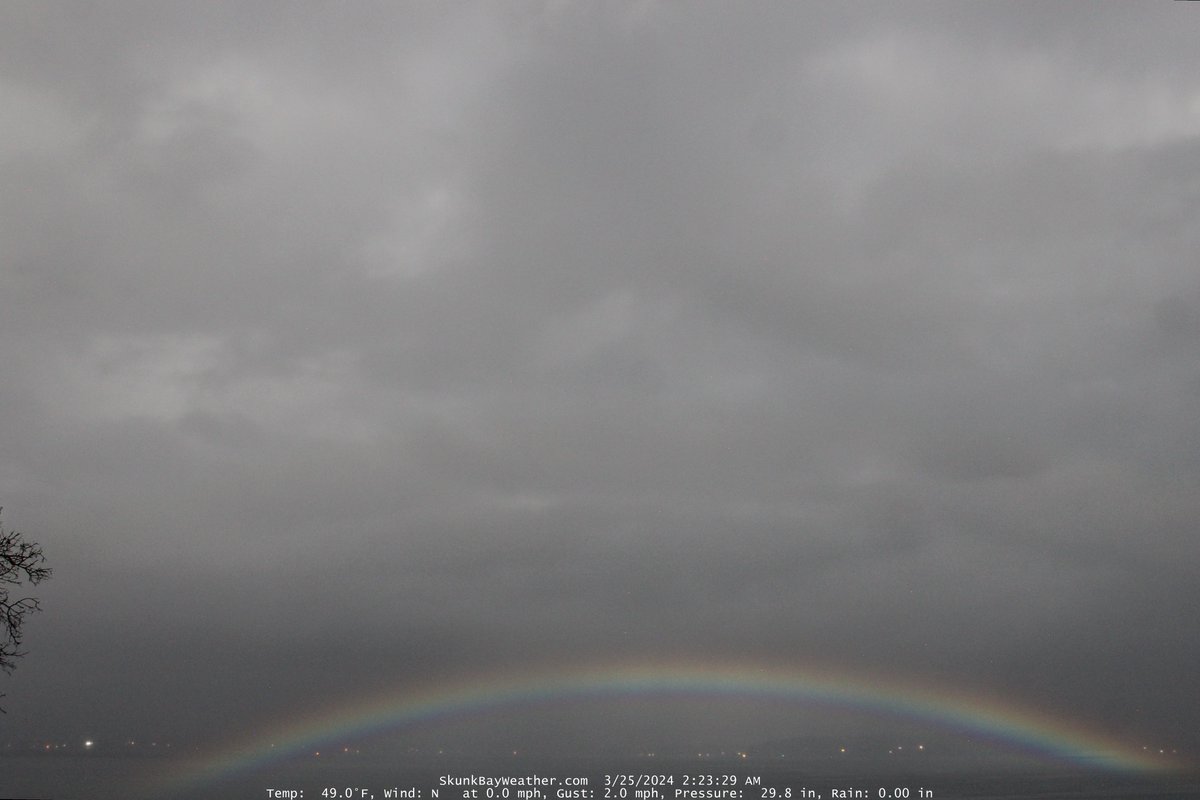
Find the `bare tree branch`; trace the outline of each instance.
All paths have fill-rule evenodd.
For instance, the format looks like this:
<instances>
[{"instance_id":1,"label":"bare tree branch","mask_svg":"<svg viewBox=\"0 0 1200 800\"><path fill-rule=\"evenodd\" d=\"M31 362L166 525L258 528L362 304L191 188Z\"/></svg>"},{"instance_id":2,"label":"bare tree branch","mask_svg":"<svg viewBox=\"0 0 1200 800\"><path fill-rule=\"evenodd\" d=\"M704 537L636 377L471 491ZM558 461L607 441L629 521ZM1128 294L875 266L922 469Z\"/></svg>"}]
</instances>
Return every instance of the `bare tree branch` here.
<instances>
[{"instance_id":1,"label":"bare tree branch","mask_svg":"<svg viewBox=\"0 0 1200 800\"><path fill-rule=\"evenodd\" d=\"M16 660L24 654L21 645L25 620L28 615L41 609L38 600L28 596L11 598L9 589L5 586L35 585L50 577L52 570L44 565L45 559L41 545L35 542L26 541L23 535L16 531L5 532L0 526L0 669L7 673L14 669Z\"/></svg>"}]
</instances>

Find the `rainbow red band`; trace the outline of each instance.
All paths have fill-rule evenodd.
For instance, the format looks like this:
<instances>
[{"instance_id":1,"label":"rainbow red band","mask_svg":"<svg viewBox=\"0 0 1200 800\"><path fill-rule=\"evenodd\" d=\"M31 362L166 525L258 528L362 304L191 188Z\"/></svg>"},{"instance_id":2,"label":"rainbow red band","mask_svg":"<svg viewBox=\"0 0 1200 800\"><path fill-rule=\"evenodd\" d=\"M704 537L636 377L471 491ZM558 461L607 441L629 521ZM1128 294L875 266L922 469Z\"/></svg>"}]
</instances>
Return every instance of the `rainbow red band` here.
<instances>
[{"instance_id":1,"label":"rainbow red band","mask_svg":"<svg viewBox=\"0 0 1200 800\"><path fill-rule=\"evenodd\" d=\"M986 737L1006 745L1052 759L1123 771L1155 771L1168 767L1161 759L1093 730L1040 712L987 698L917 685L852 677L840 671L804 670L741 664L694 664L674 662L596 667L558 668L535 674L508 675L385 693L285 723L216 752L179 770L169 782L172 787L203 785L328 745L438 719L559 700L612 696L663 695L700 695L778 699L798 703L812 703L917 721Z\"/></svg>"}]
</instances>

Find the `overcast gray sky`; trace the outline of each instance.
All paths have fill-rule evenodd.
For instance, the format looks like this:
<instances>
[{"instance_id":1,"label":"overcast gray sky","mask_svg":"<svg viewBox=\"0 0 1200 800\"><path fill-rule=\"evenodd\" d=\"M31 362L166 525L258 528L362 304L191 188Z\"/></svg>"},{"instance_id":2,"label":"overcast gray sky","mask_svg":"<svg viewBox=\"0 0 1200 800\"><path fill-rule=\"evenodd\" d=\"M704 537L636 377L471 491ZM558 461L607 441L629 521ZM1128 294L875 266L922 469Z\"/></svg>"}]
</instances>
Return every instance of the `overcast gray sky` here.
<instances>
[{"instance_id":1,"label":"overcast gray sky","mask_svg":"<svg viewBox=\"0 0 1200 800\"><path fill-rule=\"evenodd\" d=\"M31 3L7 4L0 27L0 486L4 524L43 542L56 573L27 629L28 658L6 679L2 736L207 736L280 713L315 694L355 693L433 674L602 658L811 660L993 693L1127 735L1198 749L1200 543L1200 11L1190 3L580 4Z\"/></svg>"}]
</instances>

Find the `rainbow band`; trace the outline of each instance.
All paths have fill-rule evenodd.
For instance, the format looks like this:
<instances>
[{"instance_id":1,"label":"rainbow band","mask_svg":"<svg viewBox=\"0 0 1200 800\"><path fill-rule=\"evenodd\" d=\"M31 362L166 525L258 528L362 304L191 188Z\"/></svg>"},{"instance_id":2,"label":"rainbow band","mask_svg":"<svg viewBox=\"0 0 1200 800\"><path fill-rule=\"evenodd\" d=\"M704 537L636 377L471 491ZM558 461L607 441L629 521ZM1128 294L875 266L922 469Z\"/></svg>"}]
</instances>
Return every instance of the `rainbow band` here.
<instances>
[{"instance_id":1,"label":"rainbow band","mask_svg":"<svg viewBox=\"0 0 1200 800\"><path fill-rule=\"evenodd\" d=\"M989 738L1049 758L1123 771L1151 771L1165 768L1163 762L1094 731L1039 712L977 696L892 681L871 681L832 671L800 670L749 665L706 665L669 663L557 669L534 675L492 677L412 691L390 692L303 718L224 749L180 771L170 786L201 785L320 748L332 741L344 741L454 715L466 715L554 700L646 695L699 695L782 699L910 719Z\"/></svg>"}]
</instances>

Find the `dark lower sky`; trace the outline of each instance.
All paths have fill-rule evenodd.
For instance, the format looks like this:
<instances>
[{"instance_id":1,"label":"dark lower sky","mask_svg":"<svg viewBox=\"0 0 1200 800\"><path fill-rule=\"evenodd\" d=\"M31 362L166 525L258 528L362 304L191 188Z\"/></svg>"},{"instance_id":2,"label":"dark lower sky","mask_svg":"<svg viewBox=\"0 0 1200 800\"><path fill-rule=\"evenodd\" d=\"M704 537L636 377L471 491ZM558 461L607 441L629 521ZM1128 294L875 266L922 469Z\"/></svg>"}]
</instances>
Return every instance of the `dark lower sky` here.
<instances>
[{"instance_id":1,"label":"dark lower sky","mask_svg":"<svg viewBox=\"0 0 1200 800\"><path fill-rule=\"evenodd\" d=\"M6 525L42 542L55 572L27 629L28 656L5 678L0 740L167 737L209 741L290 713L313 698L359 697L447 675L513 673L566 663L724 660L832 668L999 698L1132 741L1200 751L1200 546L1200 11L1188 3L582 4L61 3L8 5L0 39L0 496ZM656 711L645 729L698 730L692 706Z\"/></svg>"}]
</instances>

